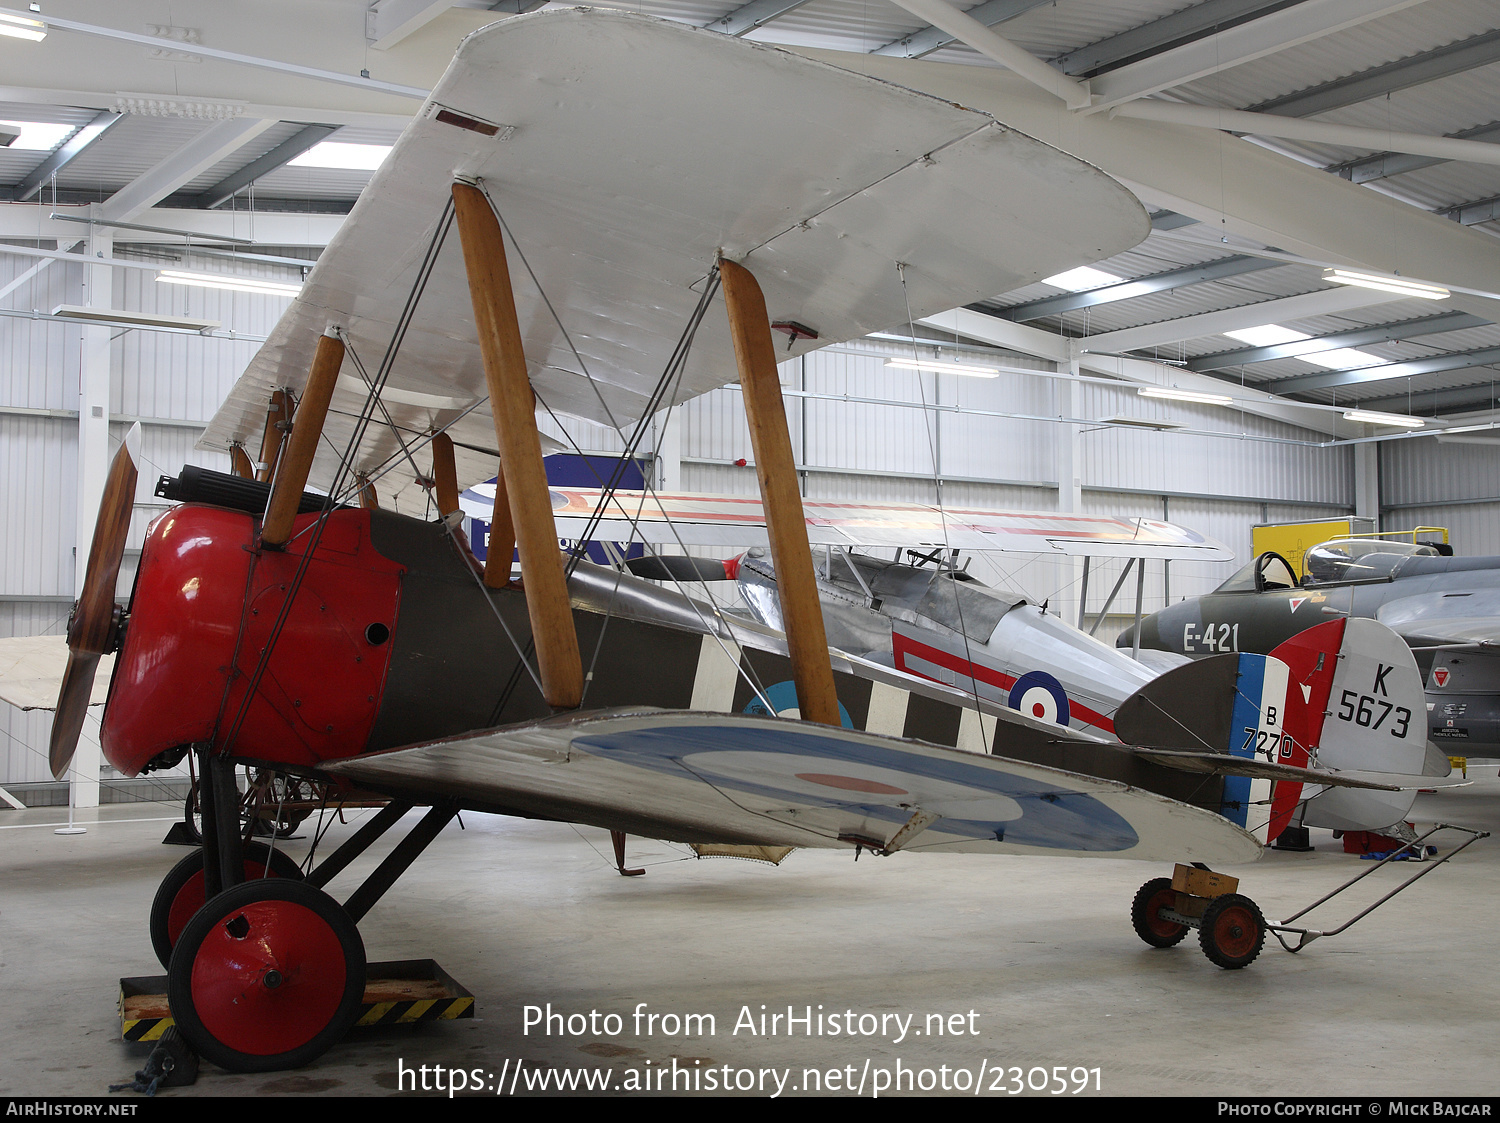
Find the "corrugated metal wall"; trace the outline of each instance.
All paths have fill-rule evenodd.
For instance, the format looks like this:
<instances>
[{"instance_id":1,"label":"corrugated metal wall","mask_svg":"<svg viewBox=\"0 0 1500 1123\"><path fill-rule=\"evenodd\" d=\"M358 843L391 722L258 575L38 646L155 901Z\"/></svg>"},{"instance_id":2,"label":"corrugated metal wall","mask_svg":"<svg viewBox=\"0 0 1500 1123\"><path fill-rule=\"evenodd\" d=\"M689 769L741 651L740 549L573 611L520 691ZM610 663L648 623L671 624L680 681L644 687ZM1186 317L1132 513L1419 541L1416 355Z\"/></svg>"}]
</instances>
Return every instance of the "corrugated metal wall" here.
<instances>
[{"instance_id":1,"label":"corrugated metal wall","mask_svg":"<svg viewBox=\"0 0 1500 1123\"><path fill-rule=\"evenodd\" d=\"M1388 442L1381 449L1382 530L1406 530L1421 526L1448 527L1456 553L1474 556L1500 556L1500 443L1493 447L1467 443L1442 443L1429 439Z\"/></svg>"},{"instance_id":2,"label":"corrugated metal wall","mask_svg":"<svg viewBox=\"0 0 1500 1123\"><path fill-rule=\"evenodd\" d=\"M1009 372L987 380L886 368L885 358L907 352L889 341L865 340L782 364L792 436L810 497L933 503L941 475L943 503L1002 509L1055 509L1058 448L1070 394L1065 382ZM1352 455L1295 443L1316 438L1306 430L1212 408L1146 402L1128 390L1084 383L1078 395L1080 418L1168 415L1203 434L1158 433L1083 425L1078 441L1084 512L1172 519L1219 539L1248 561L1251 524L1346 513L1352 503ZM0 635L61 633L72 596L77 423L76 418L15 411L76 411L80 328L0 316L0 518L5 529L0 557ZM146 524L162 507L151 493L157 477L193 462L224 469L223 457L194 452L197 435L258 344L133 330L119 334L113 345L112 437L123 435L125 417L171 422L145 424L139 505L127 548L138 551ZM679 406L681 489L746 495L756 490L754 471L732 463L752 456L738 390L726 387ZM242 335L265 335L285 304L279 298L159 284L141 270L115 270L116 306L215 319ZM0 785L44 780L48 718L0 707ZM1078 565L1017 554L973 559L972 572L1044 600L1077 585ZM58 264L10 296L9 307L44 308L81 299L82 266ZM1172 598L1207 591L1234 567L1176 565L1169 574ZM586 451L618 451L622 441L608 427L568 422L568 437ZM210 272L236 270L295 280L297 270L273 265L240 267L220 259L192 263ZM1090 577L1090 604L1097 610L1120 567L1100 564ZM1161 565L1147 568L1145 609L1160 608L1167 590ZM33 262L0 253L0 285ZM1040 369L1042 363L1014 357L1006 366ZM542 431L563 439L562 428L544 418ZM1133 577L1116 607L1133 600ZM131 552L122 581L134 573Z\"/></svg>"}]
</instances>

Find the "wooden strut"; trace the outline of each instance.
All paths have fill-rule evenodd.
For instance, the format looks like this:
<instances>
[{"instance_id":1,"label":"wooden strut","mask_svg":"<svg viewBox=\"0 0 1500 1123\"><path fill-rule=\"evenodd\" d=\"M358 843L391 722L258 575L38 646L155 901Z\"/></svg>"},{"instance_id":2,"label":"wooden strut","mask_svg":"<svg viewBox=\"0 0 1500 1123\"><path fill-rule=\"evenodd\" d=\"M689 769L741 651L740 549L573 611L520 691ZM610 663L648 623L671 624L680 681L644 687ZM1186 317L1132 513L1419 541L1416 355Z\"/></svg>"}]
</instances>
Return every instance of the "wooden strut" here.
<instances>
[{"instance_id":1,"label":"wooden strut","mask_svg":"<svg viewBox=\"0 0 1500 1123\"><path fill-rule=\"evenodd\" d=\"M312 465L346 348L332 327L320 337L296 421L285 447L283 459L273 481L262 529L261 544L266 547L279 549L285 546L291 536L293 524Z\"/></svg>"},{"instance_id":2,"label":"wooden strut","mask_svg":"<svg viewBox=\"0 0 1500 1123\"><path fill-rule=\"evenodd\" d=\"M452 440L446 433L438 433L432 437L434 496L440 516L445 518L460 509L457 481L455 452Z\"/></svg>"},{"instance_id":3,"label":"wooden strut","mask_svg":"<svg viewBox=\"0 0 1500 1123\"><path fill-rule=\"evenodd\" d=\"M452 191L501 459L505 469L509 508L519 551L528 609L545 700L554 709L573 709L582 703L583 680L581 661L535 417L534 397L528 375L500 225L485 195L472 185L455 182Z\"/></svg>"},{"instance_id":4,"label":"wooden strut","mask_svg":"<svg viewBox=\"0 0 1500 1123\"><path fill-rule=\"evenodd\" d=\"M231 469L233 475L244 479L255 479L255 468L241 444L232 444L230 449Z\"/></svg>"},{"instance_id":5,"label":"wooden strut","mask_svg":"<svg viewBox=\"0 0 1500 1123\"><path fill-rule=\"evenodd\" d=\"M769 318L760 286L748 269L721 259L720 272L754 454L801 718L834 726L841 724L837 697L778 374Z\"/></svg>"},{"instance_id":6,"label":"wooden strut","mask_svg":"<svg viewBox=\"0 0 1500 1123\"><path fill-rule=\"evenodd\" d=\"M516 541L503 465L497 465L496 489L485 564L484 583L489 588L499 589L508 587Z\"/></svg>"},{"instance_id":7,"label":"wooden strut","mask_svg":"<svg viewBox=\"0 0 1500 1123\"><path fill-rule=\"evenodd\" d=\"M268 406L260 453L260 463L262 467L258 468L254 478L261 482L266 482L272 479L291 426L295 405L290 393L284 389L277 389L272 393Z\"/></svg>"},{"instance_id":8,"label":"wooden strut","mask_svg":"<svg viewBox=\"0 0 1500 1123\"><path fill-rule=\"evenodd\" d=\"M378 496L374 485L367 475L361 473L356 475L356 489L359 501L360 507L367 510L379 510Z\"/></svg>"}]
</instances>

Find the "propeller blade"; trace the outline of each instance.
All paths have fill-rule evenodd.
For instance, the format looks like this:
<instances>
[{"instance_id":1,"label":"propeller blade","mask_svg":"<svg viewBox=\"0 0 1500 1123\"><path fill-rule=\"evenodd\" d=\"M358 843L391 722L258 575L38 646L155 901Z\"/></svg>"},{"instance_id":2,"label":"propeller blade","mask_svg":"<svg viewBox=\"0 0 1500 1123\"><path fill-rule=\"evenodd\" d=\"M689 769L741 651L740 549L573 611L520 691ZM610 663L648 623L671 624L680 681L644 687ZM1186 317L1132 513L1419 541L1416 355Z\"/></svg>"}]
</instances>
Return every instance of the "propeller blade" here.
<instances>
[{"instance_id":1,"label":"propeller blade","mask_svg":"<svg viewBox=\"0 0 1500 1123\"><path fill-rule=\"evenodd\" d=\"M68 770L84 725L96 669L102 657L91 653L70 652L54 716L49 747L49 761L54 779L62 779Z\"/></svg>"},{"instance_id":2,"label":"propeller blade","mask_svg":"<svg viewBox=\"0 0 1500 1123\"><path fill-rule=\"evenodd\" d=\"M82 588L68 631L69 658L58 700L49 749L49 761L55 778L62 778L71 763L87 712L94 675L101 657L112 649L116 633L115 591L129 527L136 486L140 427L138 423L131 428L111 464L100 506Z\"/></svg>"}]
</instances>

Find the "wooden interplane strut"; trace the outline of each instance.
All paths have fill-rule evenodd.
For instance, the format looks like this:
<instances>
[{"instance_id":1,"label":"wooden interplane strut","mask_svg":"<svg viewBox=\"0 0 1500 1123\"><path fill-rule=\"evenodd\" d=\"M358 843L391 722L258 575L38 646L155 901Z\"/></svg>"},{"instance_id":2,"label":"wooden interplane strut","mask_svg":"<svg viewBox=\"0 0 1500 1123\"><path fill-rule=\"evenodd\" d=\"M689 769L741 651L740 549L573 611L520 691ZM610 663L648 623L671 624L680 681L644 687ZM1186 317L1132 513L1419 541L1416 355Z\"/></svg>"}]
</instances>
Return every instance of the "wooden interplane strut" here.
<instances>
[{"instance_id":1,"label":"wooden interplane strut","mask_svg":"<svg viewBox=\"0 0 1500 1123\"><path fill-rule=\"evenodd\" d=\"M837 697L777 368L775 349L763 294L754 276L742 266L721 259L720 272L747 415L801 718L835 726L841 725Z\"/></svg>"},{"instance_id":2,"label":"wooden interplane strut","mask_svg":"<svg viewBox=\"0 0 1500 1123\"><path fill-rule=\"evenodd\" d=\"M302 398L298 419L285 446L284 458L274 478L262 530L262 546L282 548L288 541L318 445L345 351L344 343L330 327L319 339L307 385Z\"/></svg>"},{"instance_id":3,"label":"wooden interplane strut","mask_svg":"<svg viewBox=\"0 0 1500 1123\"><path fill-rule=\"evenodd\" d=\"M512 562L516 544L514 525L512 520L503 464L498 464L497 471L494 502L489 535L483 582L488 588L505 588L509 583Z\"/></svg>"},{"instance_id":4,"label":"wooden interplane strut","mask_svg":"<svg viewBox=\"0 0 1500 1123\"><path fill-rule=\"evenodd\" d=\"M529 614L545 699L555 709L576 708L582 701L583 674L535 416L535 401L524 356L501 227L486 196L474 186L456 181L452 191L496 434L505 471L508 503L518 549Z\"/></svg>"},{"instance_id":5,"label":"wooden interplane strut","mask_svg":"<svg viewBox=\"0 0 1500 1123\"><path fill-rule=\"evenodd\" d=\"M263 434L259 461L262 466L257 471L255 478L263 483L272 479L289 431L295 406L291 395L286 389L277 389L271 394Z\"/></svg>"}]
</instances>

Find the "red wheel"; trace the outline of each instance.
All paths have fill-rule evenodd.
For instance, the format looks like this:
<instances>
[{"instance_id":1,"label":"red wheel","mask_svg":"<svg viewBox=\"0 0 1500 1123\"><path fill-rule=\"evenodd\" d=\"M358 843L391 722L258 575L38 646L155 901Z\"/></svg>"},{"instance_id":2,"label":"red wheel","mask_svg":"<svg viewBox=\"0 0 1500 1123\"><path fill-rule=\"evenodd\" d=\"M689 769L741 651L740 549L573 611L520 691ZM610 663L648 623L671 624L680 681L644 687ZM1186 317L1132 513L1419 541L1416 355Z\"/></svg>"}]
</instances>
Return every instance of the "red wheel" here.
<instances>
[{"instance_id":1,"label":"red wheel","mask_svg":"<svg viewBox=\"0 0 1500 1123\"><path fill-rule=\"evenodd\" d=\"M154 951L164 967L169 967L173 948L185 926L205 903L203 852L199 850L183 858L167 875L159 887L149 913L149 931ZM281 850L273 851L263 844L251 843L244 846L244 878L247 882L271 876L301 881L305 877L296 861Z\"/></svg>"},{"instance_id":2,"label":"red wheel","mask_svg":"<svg viewBox=\"0 0 1500 1123\"><path fill-rule=\"evenodd\" d=\"M330 896L304 883L273 877L236 885L210 901L185 927L172 956L168 977L168 996L172 1014L183 1034L204 1058L232 1072L259 1072L300 1067L317 1058L348 1031L360 1013L367 965L362 941L352 920Z\"/></svg>"},{"instance_id":3,"label":"red wheel","mask_svg":"<svg viewBox=\"0 0 1500 1123\"><path fill-rule=\"evenodd\" d=\"M1147 882L1138 891L1133 901L1131 912L1133 927L1142 940L1153 947L1164 948L1174 946L1184 938L1188 930L1186 925L1160 918L1159 914L1162 909L1176 909L1176 895L1169 878L1158 878Z\"/></svg>"},{"instance_id":4,"label":"red wheel","mask_svg":"<svg viewBox=\"0 0 1500 1123\"><path fill-rule=\"evenodd\" d=\"M1199 932L1200 945L1205 955L1218 966L1227 969L1243 968L1255 960L1262 949L1266 928L1262 913L1252 900L1238 894L1226 894L1213 900L1204 911Z\"/></svg>"}]
</instances>

